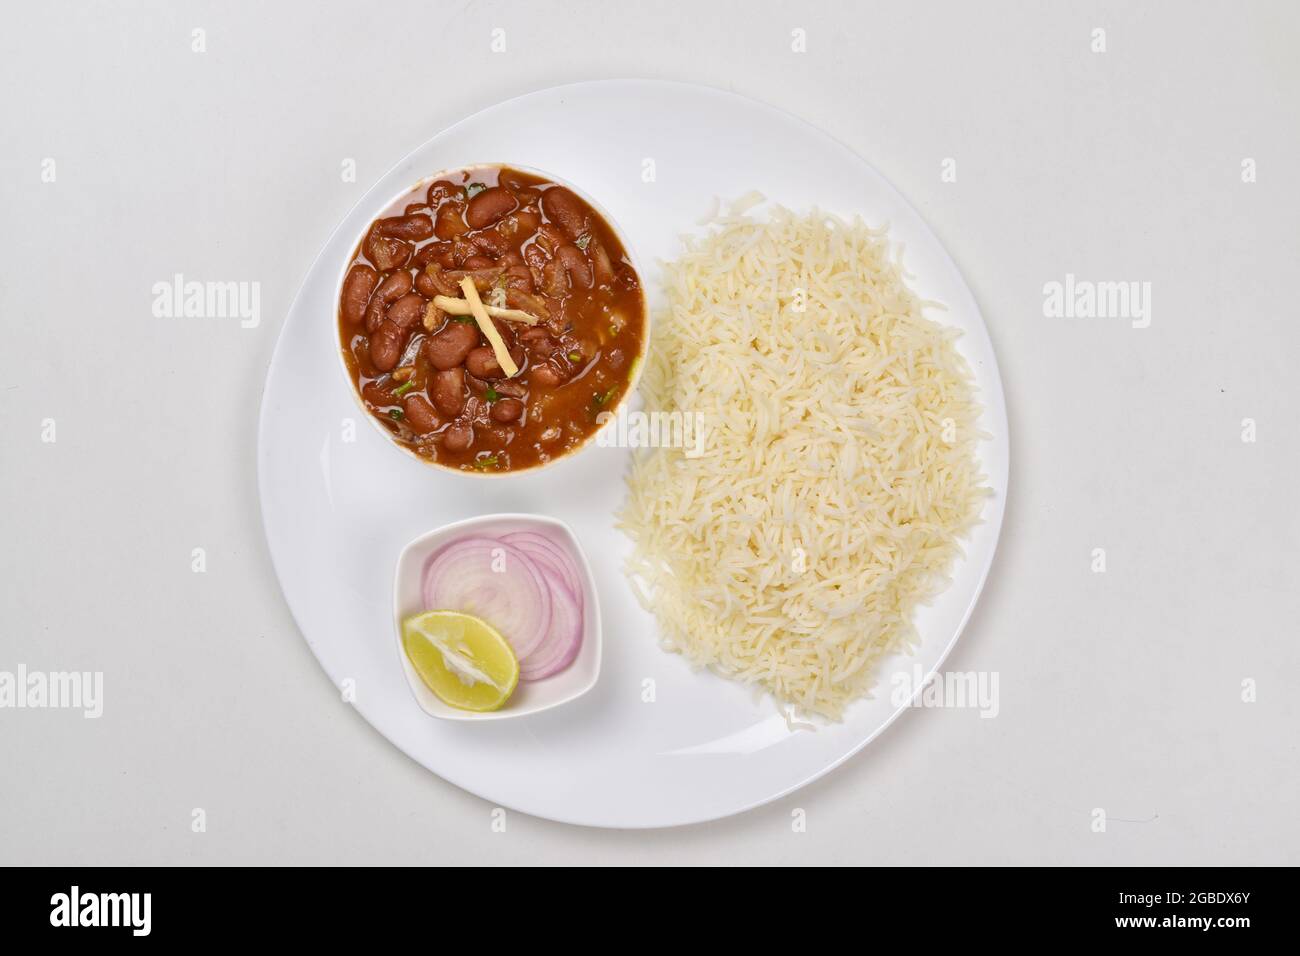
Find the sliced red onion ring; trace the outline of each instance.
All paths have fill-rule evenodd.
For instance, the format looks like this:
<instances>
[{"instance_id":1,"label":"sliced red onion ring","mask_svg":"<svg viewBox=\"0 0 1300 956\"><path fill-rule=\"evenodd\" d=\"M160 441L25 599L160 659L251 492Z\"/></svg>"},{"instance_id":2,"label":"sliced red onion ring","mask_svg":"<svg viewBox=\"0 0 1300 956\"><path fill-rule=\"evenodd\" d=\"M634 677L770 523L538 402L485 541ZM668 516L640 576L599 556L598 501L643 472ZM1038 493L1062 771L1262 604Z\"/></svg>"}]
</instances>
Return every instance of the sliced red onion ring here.
<instances>
[{"instance_id":1,"label":"sliced red onion ring","mask_svg":"<svg viewBox=\"0 0 1300 956\"><path fill-rule=\"evenodd\" d=\"M511 643L519 660L521 680L535 681L556 674L572 663L581 648L584 628L584 597L577 566L568 548L540 532L520 531L497 538L473 535L454 541L430 556L425 565L422 586L426 609L456 610L477 615L496 627Z\"/></svg>"},{"instance_id":2,"label":"sliced red onion ring","mask_svg":"<svg viewBox=\"0 0 1300 956\"><path fill-rule=\"evenodd\" d=\"M582 644L583 624L582 608L561 581L555 577L551 582L553 588L551 626L545 640L525 658L520 659L520 679L530 681L539 680L556 673L568 666L575 658ZM543 576L549 573L543 569Z\"/></svg>"},{"instance_id":3,"label":"sliced red onion ring","mask_svg":"<svg viewBox=\"0 0 1300 956\"><path fill-rule=\"evenodd\" d=\"M472 614L485 620L509 640L521 662L538 648L552 632L552 601L553 583L524 552L506 542L484 537L472 537L456 541L432 555L426 563L423 576L423 593L426 609L446 609Z\"/></svg>"},{"instance_id":4,"label":"sliced red onion ring","mask_svg":"<svg viewBox=\"0 0 1300 956\"><path fill-rule=\"evenodd\" d=\"M523 531L504 535L501 540L518 547L531 555L541 552L550 554L562 575L561 579L582 606L582 590L579 576L574 560L566 550L544 535L536 532Z\"/></svg>"},{"instance_id":5,"label":"sliced red onion ring","mask_svg":"<svg viewBox=\"0 0 1300 956\"><path fill-rule=\"evenodd\" d=\"M529 541L520 539L511 543L525 553L552 583L555 588L564 590L576 603L580 611L585 607L581 591L574 593L567 583L568 579L564 562L556 557L555 553L540 547Z\"/></svg>"}]
</instances>

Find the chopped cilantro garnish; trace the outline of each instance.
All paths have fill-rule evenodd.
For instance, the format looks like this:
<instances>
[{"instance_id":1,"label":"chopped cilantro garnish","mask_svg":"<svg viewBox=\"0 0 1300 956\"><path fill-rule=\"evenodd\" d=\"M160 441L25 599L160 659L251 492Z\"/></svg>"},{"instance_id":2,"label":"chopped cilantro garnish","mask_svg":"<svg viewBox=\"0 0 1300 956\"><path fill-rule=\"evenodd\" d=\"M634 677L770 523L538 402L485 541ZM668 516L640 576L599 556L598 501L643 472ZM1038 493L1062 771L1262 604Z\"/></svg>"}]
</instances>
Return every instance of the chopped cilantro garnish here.
<instances>
[{"instance_id":1,"label":"chopped cilantro garnish","mask_svg":"<svg viewBox=\"0 0 1300 956\"><path fill-rule=\"evenodd\" d=\"M568 359L575 364L581 361L583 355L579 352L575 351L568 354Z\"/></svg>"},{"instance_id":2,"label":"chopped cilantro garnish","mask_svg":"<svg viewBox=\"0 0 1300 956\"><path fill-rule=\"evenodd\" d=\"M393 391L394 396L400 397L413 388L415 384L414 380L410 379L402 385Z\"/></svg>"},{"instance_id":3,"label":"chopped cilantro garnish","mask_svg":"<svg viewBox=\"0 0 1300 956\"><path fill-rule=\"evenodd\" d=\"M489 403L496 402L500 397L500 393L497 392L493 386L488 385L486 390L485 397Z\"/></svg>"},{"instance_id":4,"label":"chopped cilantro garnish","mask_svg":"<svg viewBox=\"0 0 1300 956\"><path fill-rule=\"evenodd\" d=\"M474 467L484 470L495 467L499 463L499 459L495 456L488 456L490 457L476 459L474 463Z\"/></svg>"},{"instance_id":5,"label":"chopped cilantro garnish","mask_svg":"<svg viewBox=\"0 0 1300 956\"><path fill-rule=\"evenodd\" d=\"M403 413L401 409L393 408L395 409L390 409L388 413L389 417L396 421L400 421L403 417Z\"/></svg>"},{"instance_id":6,"label":"chopped cilantro garnish","mask_svg":"<svg viewBox=\"0 0 1300 956\"><path fill-rule=\"evenodd\" d=\"M483 183L473 182L468 185L465 189L466 193L469 198L472 198L480 192L484 191L487 187Z\"/></svg>"},{"instance_id":7,"label":"chopped cilantro garnish","mask_svg":"<svg viewBox=\"0 0 1300 956\"><path fill-rule=\"evenodd\" d=\"M591 235L585 234L577 239L575 243L580 250L586 251L591 239Z\"/></svg>"}]
</instances>

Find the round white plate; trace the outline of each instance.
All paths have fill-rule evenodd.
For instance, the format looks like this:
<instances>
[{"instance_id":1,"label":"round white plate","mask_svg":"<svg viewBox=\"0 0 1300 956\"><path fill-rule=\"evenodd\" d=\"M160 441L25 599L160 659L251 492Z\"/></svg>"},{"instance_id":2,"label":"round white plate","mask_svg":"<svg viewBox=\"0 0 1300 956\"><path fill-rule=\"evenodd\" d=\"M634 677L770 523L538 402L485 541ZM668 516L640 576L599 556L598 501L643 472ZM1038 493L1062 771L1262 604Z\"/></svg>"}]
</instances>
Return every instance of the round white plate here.
<instances>
[{"instance_id":1,"label":"round white plate","mask_svg":"<svg viewBox=\"0 0 1300 956\"><path fill-rule=\"evenodd\" d=\"M259 487L270 552L289 606L315 655L335 683L354 681L357 710L388 739L437 775L500 806L575 825L635 828L687 824L734 814L784 795L825 773L860 749L906 708L892 701L890 672L931 673L945 659L973 608L994 555L1008 484L1008 428L994 353L976 303L953 262L913 208L861 158L801 120L733 94L692 85L630 80L584 83L536 92L489 108L437 135L384 175L339 225L314 263L287 317L269 371L259 425ZM916 292L949 306L943 319L966 330L960 346L974 369L985 405L982 460L994 493L945 594L918 615L921 644L915 655L887 662L875 697L855 703L842 723L792 732L772 702L658 649L654 620L639 607L620 570L629 543L612 525L624 492L625 450L594 447L540 472L484 482L442 472L401 453L361 417L336 357L334 282L357 234L394 194L438 169L494 161L535 167L574 182L604 206L636 249L653 307L658 300L656 261L675 256L679 234L693 230L717 197L734 198L754 189L791 208L820 207L892 226L892 239L903 243ZM592 565L604 622L604 665L597 687L570 704L542 714L482 725L435 721L412 698L394 649L391 598L395 560L406 541L443 524L492 511L552 514L572 526Z\"/></svg>"}]
</instances>

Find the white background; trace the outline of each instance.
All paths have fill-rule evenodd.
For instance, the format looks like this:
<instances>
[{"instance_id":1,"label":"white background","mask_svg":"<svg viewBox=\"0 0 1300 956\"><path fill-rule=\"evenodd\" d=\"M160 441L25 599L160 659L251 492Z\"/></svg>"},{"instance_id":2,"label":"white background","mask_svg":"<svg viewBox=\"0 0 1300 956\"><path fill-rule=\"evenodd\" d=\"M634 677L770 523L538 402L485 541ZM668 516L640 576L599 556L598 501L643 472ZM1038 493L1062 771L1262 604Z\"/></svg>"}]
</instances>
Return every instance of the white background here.
<instances>
[{"instance_id":1,"label":"white background","mask_svg":"<svg viewBox=\"0 0 1300 956\"><path fill-rule=\"evenodd\" d=\"M1284 3L881 4L691 3L672 16L666 3L250 4L24 5L0 34L0 436L0 668L103 671L106 709L98 721L60 710L0 710L0 863L757 863L1300 863L1300 825L1295 821L1300 522L1297 512L1300 194L1297 182L1300 8ZM505 834L491 831L491 807L411 763L342 702L296 630L275 584L261 531L253 464L261 385L283 315L324 238L367 187L414 146L468 113L531 89L612 75L683 79L735 90L805 117L863 154L922 211L967 276L999 350L1013 432L1011 495L1000 552L983 599L947 668L999 673L1002 711L991 721L971 711L911 711L846 766L795 795L737 818L674 831L629 833L576 829L511 813ZM1152 283L1152 326L1134 330L1126 320L1044 318L1043 285L1069 273L1085 279ZM173 277L261 283L261 322L154 318L152 285ZM193 548L206 549L207 573L191 573ZM490 51L493 28L506 30L506 53ZM57 442L41 442L42 420L56 420ZM1242 182L1243 159L1255 159L1259 181ZM206 811L207 832L191 832L193 808ZM795 28L807 31L807 53L790 50ZM1092 573L1093 549L1105 548L1107 572ZM1243 418L1257 422L1257 442L1242 442ZM1090 51L1096 27L1106 29L1106 53ZM947 157L957 160L956 183L939 178ZM1093 809L1106 810L1106 833L1092 832ZM206 53L192 52L194 28L206 30ZM806 812L807 832L792 832L794 809Z\"/></svg>"}]
</instances>

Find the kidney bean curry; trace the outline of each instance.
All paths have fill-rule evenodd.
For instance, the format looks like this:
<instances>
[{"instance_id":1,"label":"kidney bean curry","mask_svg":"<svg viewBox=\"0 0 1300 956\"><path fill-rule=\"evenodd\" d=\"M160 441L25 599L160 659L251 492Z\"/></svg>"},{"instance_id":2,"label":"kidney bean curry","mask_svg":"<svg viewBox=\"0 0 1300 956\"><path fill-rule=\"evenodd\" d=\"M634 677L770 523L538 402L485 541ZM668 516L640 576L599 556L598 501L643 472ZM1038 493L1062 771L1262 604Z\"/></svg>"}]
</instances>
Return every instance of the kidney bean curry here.
<instances>
[{"instance_id":1,"label":"kidney bean curry","mask_svg":"<svg viewBox=\"0 0 1300 956\"><path fill-rule=\"evenodd\" d=\"M490 472L516 471L539 465L579 446L597 429L599 413L619 404L642 352L646 323L639 279L611 227L588 203L567 188L507 167L476 167L413 190L402 214L376 220L355 252L342 287L338 318L344 359L365 406L396 440L425 458L455 469Z\"/></svg>"}]
</instances>

